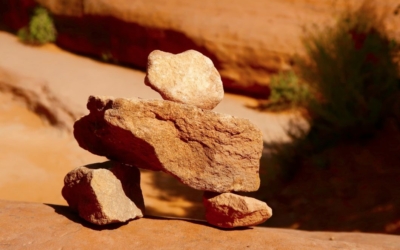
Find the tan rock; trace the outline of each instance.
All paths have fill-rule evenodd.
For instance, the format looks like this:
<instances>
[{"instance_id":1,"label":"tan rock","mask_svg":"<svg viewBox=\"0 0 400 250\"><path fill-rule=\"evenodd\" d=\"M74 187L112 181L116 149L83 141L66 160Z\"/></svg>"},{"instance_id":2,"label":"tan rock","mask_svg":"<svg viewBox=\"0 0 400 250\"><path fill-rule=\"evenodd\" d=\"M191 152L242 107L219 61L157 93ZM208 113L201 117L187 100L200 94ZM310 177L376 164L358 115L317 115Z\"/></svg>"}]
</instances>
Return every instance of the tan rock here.
<instances>
[{"instance_id":1,"label":"tan rock","mask_svg":"<svg viewBox=\"0 0 400 250\"><path fill-rule=\"evenodd\" d=\"M200 108L212 110L215 107L222 101L224 93L221 78L212 61L201 53L194 50L190 50L176 55L158 50L156 50L149 54L147 73L145 80L145 84L149 86L160 94L164 100L168 100L184 104L194 105Z\"/></svg>"},{"instance_id":2,"label":"tan rock","mask_svg":"<svg viewBox=\"0 0 400 250\"><path fill-rule=\"evenodd\" d=\"M144 203L140 187L140 171L135 167L129 166L113 162L104 162L76 168L67 174L64 180L64 186L62 190L62 194L72 209L77 211L82 218L94 224L103 225L112 223L123 222L132 219L143 217L144 207Z\"/></svg>"},{"instance_id":3,"label":"tan rock","mask_svg":"<svg viewBox=\"0 0 400 250\"><path fill-rule=\"evenodd\" d=\"M80 146L95 154L101 155L120 162L151 170L161 170L174 176L190 187L200 190L220 192L237 191L254 191L258 189L260 184L259 175L259 163L263 146L262 135L259 129L252 125L248 120L201 109L191 105L187 105L161 100L149 100L97 97L91 96L87 104L90 114L77 121L74 126L74 134Z\"/></svg>"},{"instance_id":4,"label":"tan rock","mask_svg":"<svg viewBox=\"0 0 400 250\"><path fill-rule=\"evenodd\" d=\"M227 228L250 226L258 225L264 222L272 216L272 209L265 203L254 198L241 196L236 194L228 193L218 194L209 192L205 192L203 198L203 203L206 209L206 218L209 223L218 227Z\"/></svg>"}]
</instances>

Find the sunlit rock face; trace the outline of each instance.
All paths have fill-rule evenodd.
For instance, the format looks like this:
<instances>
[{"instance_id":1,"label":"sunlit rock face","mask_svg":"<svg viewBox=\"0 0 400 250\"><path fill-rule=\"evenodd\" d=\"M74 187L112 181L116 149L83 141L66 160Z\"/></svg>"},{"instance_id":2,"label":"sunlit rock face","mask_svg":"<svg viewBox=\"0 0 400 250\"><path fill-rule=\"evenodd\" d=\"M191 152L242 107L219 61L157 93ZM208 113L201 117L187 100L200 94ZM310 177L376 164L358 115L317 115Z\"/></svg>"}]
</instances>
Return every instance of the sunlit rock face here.
<instances>
[{"instance_id":1,"label":"sunlit rock face","mask_svg":"<svg viewBox=\"0 0 400 250\"><path fill-rule=\"evenodd\" d=\"M258 190L260 184L259 173L259 162L263 148L261 131L252 124L248 120L201 109L194 106L161 100L150 100L102 97L93 97L89 97L88 108L91 113L77 121L74 126L74 134L76 139L81 147L95 154L108 157L113 160L141 168L153 170L160 170L170 174L188 186L200 190L218 192L243 191L249 192Z\"/></svg>"},{"instance_id":2,"label":"sunlit rock face","mask_svg":"<svg viewBox=\"0 0 400 250\"><path fill-rule=\"evenodd\" d=\"M177 1L167 4L162 0L139 0L133 2L129 0L77 0L69 1L35 0L51 11L58 30L57 44L72 51L107 58L109 62L126 63L145 70L148 56L154 49L176 54L188 50L197 50L212 59L222 78L226 91L266 98L269 96L269 84L271 75L283 70L289 70L293 65L293 54L303 54L303 47L300 39L304 32L304 28L333 23L340 13L349 7L360 5L362 0L337 1L323 0L319 1L291 0L251 1L247 2L222 0L186 1L184 5ZM33 0L1 0L6 14L2 19L16 30L29 20L28 9L32 8ZM377 12L388 13L385 22L390 33L399 38L400 18L397 18L396 11L399 1L393 0L376 1Z\"/></svg>"}]
</instances>

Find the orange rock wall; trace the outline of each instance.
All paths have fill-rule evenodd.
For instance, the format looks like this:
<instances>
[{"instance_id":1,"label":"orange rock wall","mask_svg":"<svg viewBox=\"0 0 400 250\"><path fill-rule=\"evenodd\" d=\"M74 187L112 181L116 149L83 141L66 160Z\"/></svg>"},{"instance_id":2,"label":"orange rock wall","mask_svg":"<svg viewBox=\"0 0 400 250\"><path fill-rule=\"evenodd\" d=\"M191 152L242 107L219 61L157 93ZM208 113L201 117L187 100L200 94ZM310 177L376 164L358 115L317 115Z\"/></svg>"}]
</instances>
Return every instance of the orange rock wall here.
<instances>
[{"instance_id":1,"label":"orange rock wall","mask_svg":"<svg viewBox=\"0 0 400 250\"><path fill-rule=\"evenodd\" d=\"M38 4L33 0L0 0L0 23L3 23L13 30L17 30L21 28L26 25L29 21L31 10Z\"/></svg>"},{"instance_id":2,"label":"orange rock wall","mask_svg":"<svg viewBox=\"0 0 400 250\"><path fill-rule=\"evenodd\" d=\"M190 49L198 50L212 59L221 74L226 91L264 98L268 98L270 77L279 71L290 69L293 65L292 56L297 53L302 54L302 45L300 39L304 27L332 23L341 11L360 4L363 0L295 0L258 0L248 1L244 4L242 0L225 0L219 1L211 0L195 1L173 0L168 1L160 0L72 0L68 1L50 0L35 0L40 4L50 9L53 14L59 35L56 44L72 51L98 57L107 56L108 60L145 69L147 55L153 50L157 49L173 53L177 53ZM394 36L400 37L398 30L400 17L394 14L399 4L397 0L375 1L379 11L387 13L387 26ZM21 14L27 6L16 8L12 6L28 2L30 3L34 0L0 0L0 5L8 5L9 9L8 16L21 16L21 21L26 19ZM14 28L20 26L10 17L1 18Z\"/></svg>"}]
</instances>

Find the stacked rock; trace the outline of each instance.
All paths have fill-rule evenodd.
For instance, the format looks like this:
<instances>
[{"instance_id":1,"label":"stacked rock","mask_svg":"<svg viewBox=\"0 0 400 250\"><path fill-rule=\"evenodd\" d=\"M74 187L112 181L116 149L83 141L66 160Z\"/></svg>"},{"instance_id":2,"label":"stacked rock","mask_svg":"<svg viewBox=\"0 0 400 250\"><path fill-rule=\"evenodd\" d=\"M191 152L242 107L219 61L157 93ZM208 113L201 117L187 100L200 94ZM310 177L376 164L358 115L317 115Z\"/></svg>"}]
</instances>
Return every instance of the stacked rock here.
<instances>
[{"instance_id":1,"label":"stacked rock","mask_svg":"<svg viewBox=\"0 0 400 250\"><path fill-rule=\"evenodd\" d=\"M203 201L206 211L206 219L210 224L224 228L250 226L260 224L272 216L272 210L265 203L252 198L230 193L234 191L248 192L255 191L260 187L259 170L259 162L262 152L263 144L261 131L247 120L211 111L222 100L224 92L221 79L211 60L197 51L190 50L176 55L160 51L153 51L149 56L147 73L145 83L160 94L164 100L151 100L90 96L87 105L90 113L77 121L74 126L74 136L81 147L95 154L106 157L112 161L78 168L67 174L62 193L70 207L78 211L81 217L90 222L102 225L142 217L144 213L144 205L140 185L140 175L139 168L166 172L192 188L205 191Z\"/></svg>"}]
</instances>

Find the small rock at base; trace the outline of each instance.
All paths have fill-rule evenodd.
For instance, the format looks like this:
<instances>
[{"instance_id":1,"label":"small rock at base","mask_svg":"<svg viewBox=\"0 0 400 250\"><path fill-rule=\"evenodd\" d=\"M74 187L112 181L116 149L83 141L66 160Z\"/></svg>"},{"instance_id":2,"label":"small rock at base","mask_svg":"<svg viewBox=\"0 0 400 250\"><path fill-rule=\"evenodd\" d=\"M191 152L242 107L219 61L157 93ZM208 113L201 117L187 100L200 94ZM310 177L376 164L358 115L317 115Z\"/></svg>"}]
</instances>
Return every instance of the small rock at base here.
<instances>
[{"instance_id":1,"label":"small rock at base","mask_svg":"<svg viewBox=\"0 0 400 250\"><path fill-rule=\"evenodd\" d=\"M115 162L108 161L108 162L92 164L76 168L67 174L64 180L64 186L62 190L62 194L71 208L79 213L80 217L93 224L102 225L127 221L131 219L139 218L143 217L144 211L144 202L140 185L140 172L136 167L130 166Z\"/></svg>"},{"instance_id":2,"label":"small rock at base","mask_svg":"<svg viewBox=\"0 0 400 250\"><path fill-rule=\"evenodd\" d=\"M199 52L192 49L176 55L158 50L156 50L149 54L147 73L145 80L145 84L149 86L160 94L164 100L168 100L185 104L195 105L200 108L211 110L219 104L223 98L224 93L222 81L220 75L210 59Z\"/></svg>"},{"instance_id":3,"label":"small rock at base","mask_svg":"<svg viewBox=\"0 0 400 250\"><path fill-rule=\"evenodd\" d=\"M205 192L203 196L203 201L206 211L206 218L207 222L215 226L223 228L243 227L248 226L254 226L263 223L272 216L272 210L266 203L250 197L246 197L231 193L225 193L221 194L209 192Z\"/></svg>"}]
</instances>

